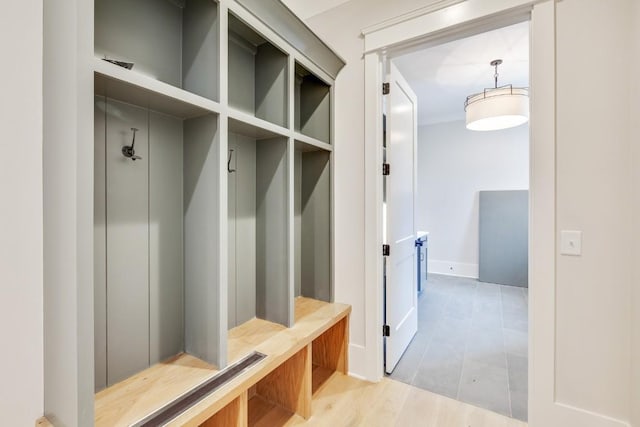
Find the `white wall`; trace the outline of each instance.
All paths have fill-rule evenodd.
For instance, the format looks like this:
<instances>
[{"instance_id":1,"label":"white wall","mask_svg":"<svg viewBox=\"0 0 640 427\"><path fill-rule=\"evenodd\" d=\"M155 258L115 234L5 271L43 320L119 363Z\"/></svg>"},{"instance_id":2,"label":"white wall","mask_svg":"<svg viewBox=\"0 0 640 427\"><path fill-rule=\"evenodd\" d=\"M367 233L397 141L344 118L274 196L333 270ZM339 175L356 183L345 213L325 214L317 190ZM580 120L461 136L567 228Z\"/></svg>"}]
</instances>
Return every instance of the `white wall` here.
<instances>
[{"instance_id":1,"label":"white wall","mask_svg":"<svg viewBox=\"0 0 640 427\"><path fill-rule=\"evenodd\" d=\"M617 1L613 3L596 0L568 0L557 3L556 80L557 84L556 149L556 230L583 230L582 257L557 255L556 263L556 400L564 404L622 420L629 420L630 396L631 277L638 263L630 257L634 246L630 234L634 226L632 211L632 144L629 115L629 89L632 76L630 72L632 36L631 6L634 0ZM613 69L621 90L613 91L606 85L599 84L602 76L610 74Z\"/></svg>"},{"instance_id":2,"label":"white wall","mask_svg":"<svg viewBox=\"0 0 640 427\"><path fill-rule=\"evenodd\" d=\"M82 0L66 0L62 2L44 1L43 112L43 198L44 344L44 412L53 425L84 426L93 424L94 361L93 292L93 210L93 178L94 161L93 124L94 100L92 91L94 76L91 62L93 47L92 21L83 17L93 16L93 2Z\"/></svg>"},{"instance_id":3,"label":"white wall","mask_svg":"<svg viewBox=\"0 0 640 427\"><path fill-rule=\"evenodd\" d=\"M486 132L467 131L464 120L418 127L418 175L417 224L419 230L429 231L428 267L430 272L478 278L479 236L479 191L492 190L520 190L529 188L529 128L525 125L505 130Z\"/></svg>"},{"instance_id":4,"label":"white wall","mask_svg":"<svg viewBox=\"0 0 640 427\"><path fill-rule=\"evenodd\" d=\"M309 19L306 23L345 59L347 64L340 73L335 84L336 93L335 106L335 159L334 178L337 184L335 188L335 300L353 305L350 321L350 369L353 374L364 376L366 355L365 322L364 255L364 81L363 40L360 34L361 29L390 17L416 9L430 2L425 0L393 0L393 8L389 8L389 0L352 0L338 7Z\"/></svg>"},{"instance_id":5,"label":"white wall","mask_svg":"<svg viewBox=\"0 0 640 427\"><path fill-rule=\"evenodd\" d=\"M640 109L640 62L640 2L635 1L634 6L634 26L635 32L631 40L635 42L631 56L634 60L630 73L632 86L630 101L632 122L631 134L634 139L632 143L633 150L633 168L634 172L633 187L635 191L633 216L635 225L633 250L633 260L640 260L640 221L636 220L640 217L640 145L637 137L640 133ZM632 323L633 327L632 346L632 375L631 379L632 389L631 401L632 412L632 425L636 427L640 426L640 295L640 268L635 267L631 283L634 295L632 302L633 312Z\"/></svg>"},{"instance_id":6,"label":"white wall","mask_svg":"<svg viewBox=\"0 0 640 427\"><path fill-rule=\"evenodd\" d=\"M4 63L0 70L0 128L2 135L0 139L0 195L2 199L0 210L0 334L3 344L0 359L0 426L30 426L43 414L43 309L42 159L42 0L24 0L5 4L0 15L0 49Z\"/></svg>"},{"instance_id":7,"label":"white wall","mask_svg":"<svg viewBox=\"0 0 640 427\"><path fill-rule=\"evenodd\" d=\"M321 2L314 2L307 0L282 0L298 17L305 19L323 12L346 2L350 0L325 0Z\"/></svg>"},{"instance_id":8,"label":"white wall","mask_svg":"<svg viewBox=\"0 0 640 427\"><path fill-rule=\"evenodd\" d=\"M555 174L557 178L555 224L557 229L583 230L583 257L556 256L555 290L541 294L553 298L538 301L546 304L537 308L544 319L555 319L555 324L537 325L553 331L550 357L535 365L548 370L533 375L550 376L553 388L544 392L548 411L531 426L549 427L573 425L590 426L622 426L630 420L633 406L638 406L637 397L631 402L631 375L639 357L631 358L632 316L640 307L632 307L631 279L639 277L634 273L632 231L638 225L632 219L632 180L640 167L637 156L633 165L629 115L631 78L631 62L632 24L640 25L640 21L631 22L632 0L609 2L598 0L564 0L557 3L557 21L547 20L537 34L557 34L556 47L557 125ZM354 347L369 345L370 351L378 351L364 340L364 289L361 252L364 184L362 179L363 133L364 126L362 41L358 31L367 24L400 14L407 3L399 1L386 11L381 8L386 2L354 0L310 19L308 24L338 50L349 63L337 79L336 120L336 178L339 183L336 196L336 274L336 298L354 305L352 320L352 369L358 374L367 354L353 354ZM612 91L606 83L613 74L616 85ZM637 146L637 132L632 143ZM553 280L546 285L554 288ZM367 328L379 328L374 323Z\"/></svg>"}]
</instances>

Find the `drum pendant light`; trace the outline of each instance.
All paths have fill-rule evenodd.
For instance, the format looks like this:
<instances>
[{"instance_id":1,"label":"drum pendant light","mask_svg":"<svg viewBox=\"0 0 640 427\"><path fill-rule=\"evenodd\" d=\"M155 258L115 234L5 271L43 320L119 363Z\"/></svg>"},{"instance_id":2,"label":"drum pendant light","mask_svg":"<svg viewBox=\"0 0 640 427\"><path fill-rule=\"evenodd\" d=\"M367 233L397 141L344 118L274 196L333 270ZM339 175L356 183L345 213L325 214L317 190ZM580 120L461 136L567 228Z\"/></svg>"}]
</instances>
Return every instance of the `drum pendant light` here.
<instances>
[{"instance_id":1,"label":"drum pendant light","mask_svg":"<svg viewBox=\"0 0 640 427\"><path fill-rule=\"evenodd\" d=\"M495 59L489 64L495 68L494 81L494 88L487 88L482 92L468 96L465 101L466 123L467 129L477 131L485 131L505 129L521 125L529 120L529 107L528 88L517 88L512 85L498 86L498 66L504 62L500 59Z\"/></svg>"}]
</instances>

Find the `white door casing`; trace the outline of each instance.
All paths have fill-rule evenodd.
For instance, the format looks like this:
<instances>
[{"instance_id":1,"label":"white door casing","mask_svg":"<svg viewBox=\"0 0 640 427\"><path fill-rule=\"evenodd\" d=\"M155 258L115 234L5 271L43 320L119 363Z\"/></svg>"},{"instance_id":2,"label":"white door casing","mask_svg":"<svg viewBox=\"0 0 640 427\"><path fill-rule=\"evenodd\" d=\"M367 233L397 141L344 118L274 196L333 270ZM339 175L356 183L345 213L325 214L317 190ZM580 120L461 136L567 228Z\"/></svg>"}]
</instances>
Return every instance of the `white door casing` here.
<instances>
[{"instance_id":1,"label":"white door casing","mask_svg":"<svg viewBox=\"0 0 640 427\"><path fill-rule=\"evenodd\" d=\"M366 310L367 340L379 349L383 349L383 339L378 337L383 294L381 281L377 281L383 263L372 255L382 241L382 233L377 231L382 223L382 184L376 180L380 160L376 147L382 147L382 128L376 123L382 104L379 87L382 82L381 63L398 52L410 50L418 46L434 45L508 25L527 19L531 19L531 133L530 222L529 357L529 425L535 427L577 426L586 427L613 427L630 426L624 419L616 419L599 412L600 408L576 407L561 401L556 394L556 253L556 120L557 78L556 74L557 30L556 16L558 0L503 0L488 2L484 0L468 0L453 6L424 12L418 11L364 30L365 94L365 244L365 275L367 302ZM382 377L382 351L367 350L366 378L375 381Z\"/></svg>"},{"instance_id":2,"label":"white door casing","mask_svg":"<svg viewBox=\"0 0 640 427\"><path fill-rule=\"evenodd\" d=\"M387 161L390 165L391 173L385 177L386 193L386 243L390 248L390 253L386 260L385 295L385 322L389 329L389 335L385 339L385 371L389 373L393 370L417 331L417 301L415 231L416 156L417 132L417 98L394 64L390 62L387 80L390 89L386 99L387 144L386 151Z\"/></svg>"}]
</instances>

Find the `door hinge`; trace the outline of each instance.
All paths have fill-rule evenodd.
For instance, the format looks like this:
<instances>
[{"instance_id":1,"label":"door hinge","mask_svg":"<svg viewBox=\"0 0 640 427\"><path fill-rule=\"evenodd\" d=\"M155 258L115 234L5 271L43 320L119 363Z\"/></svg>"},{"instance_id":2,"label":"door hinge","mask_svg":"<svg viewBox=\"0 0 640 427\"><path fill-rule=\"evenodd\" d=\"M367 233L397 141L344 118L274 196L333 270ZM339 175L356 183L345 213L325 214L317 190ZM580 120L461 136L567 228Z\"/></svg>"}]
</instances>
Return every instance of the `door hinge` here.
<instances>
[{"instance_id":1,"label":"door hinge","mask_svg":"<svg viewBox=\"0 0 640 427\"><path fill-rule=\"evenodd\" d=\"M383 325L383 337L389 337L390 335L390 326L388 325Z\"/></svg>"},{"instance_id":2,"label":"door hinge","mask_svg":"<svg viewBox=\"0 0 640 427\"><path fill-rule=\"evenodd\" d=\"M390 84L388 83L383 83L382 86L382 91L383 95L386 95L390 93Z\"/></svg>"},{"instance_id":3,"label":"door hinge","mask_svg":"<svg viewBox=\"0 0 640 427\"><path fill-rule=\"evenodd\" d=\"M382 168L382 172L383 176L387 176L390 175L390 164L388 163L383 163Z\"/></svg>"},{"instance_id":4,"label":"door hinge","mask_svg":"<svg viewBox=\"0 0 640 427\"><path fill-rule=\"evenodd\" d=\"M383 256L389 256L390 254L390 245L386 244L383 244L382 250L383 254Z\"/></svg>"}]
</instances>

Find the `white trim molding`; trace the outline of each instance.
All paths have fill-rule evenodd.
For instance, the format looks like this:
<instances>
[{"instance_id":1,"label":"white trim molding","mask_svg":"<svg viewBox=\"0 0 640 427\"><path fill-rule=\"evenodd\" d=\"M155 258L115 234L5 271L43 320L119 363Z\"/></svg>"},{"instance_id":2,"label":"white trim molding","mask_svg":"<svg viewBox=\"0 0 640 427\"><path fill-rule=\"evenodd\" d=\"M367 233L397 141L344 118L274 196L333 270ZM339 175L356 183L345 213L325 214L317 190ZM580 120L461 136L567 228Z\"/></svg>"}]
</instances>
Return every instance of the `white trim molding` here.
<instances>
[{"instance_id":1,"label":"white trim molding","mask_svg":"<svg viewBox=\"0 0 640 427\"><path fill-rule=\"evenodd\" d=\"M556 28L556 0L468 0L421 15L416 13L364 29L365 89L365 249L366 340L364 360L359 359L368 380L377 381L382 378L382 364L383 344L379 333L383 318L382 258L379 253L382 240L382 178L379 173L382 151L382 133L381 124L382 98L380 90L383 79L381 71L383 62L412 46L424 47L463 37L503 26L509 21L531 19L531 85L530 200L529 303L530 307L529 362L529 425L533 427L619 427L630 426L627 422L582 408L577 408L560 401L556 395L556 245L557 213L556 186L557 169L556 160ZM433 7L445 2L434 3Z\"/></svg>"},{"instance_id":2,"label":"white trim molding","mask_svg":"<svg viewBox=\"0 0 640 427\"><path fill-rule=\"evenodd\" d=\"M428 273L438 274L452 276L471 278L477 279L479 276L479 265L470 263L462 263L443 260L428 260Z\"/></svg>"},{"instance_id":3,"label":"white trim molding","mask_svg":"<svg viewBox=\"0 0 640 427\"><path fill-rule=\"evenodd\" d=\"M382 149L383 128L381 118L383 114L381 90L380 90L383 79L383 56L376 52L365 55L365 194L365 246L364 250L365 258L365 340L366 356L360 369L366 378L373 381L379 381L383 375L383 339L381 334L383 323L383 293L382 286L383 268L381 250L383 242L382 229L383 181L380 169L383 160Z\"/></svg>"},{"instance_id":4,"label":"white trim molding","mask_svg":"<svg viewBox=\"0 0 640 427\"><path fill-rule=\"evenodd\" d=\"M430 4L399 16L388 19L376 24L367 27L361 30L361 34L365 36L371 33L397 25L410 20L448 7L465 1L467 0L435 0Z\"/></svg>"},{"instance_id":5,"label":"white trim molding","mask_svg":"<svg viewBox=\"0 0 640 427\"><path fill-rule=\"evenodd\" d=\"M522 21L528 17L534 4L548 0L483 0L449 1L452 5L435 8L439 5L444 6L444 0L433 5L402 16L389 24L379 24L380 29L375 30L376 26L365 28L362 32L365 38L364 52L368 53L414 43L427 43L431 40L447 37L451 40L456 39L478 32L486 31L485 26L490 25L495 28ZM479 30L474 31L477 26Z\"/></svg>"},{"instance_id":6,"label":"white trim molding","mask_svg":"<svg viewBox=\"0 0 640 427\"><path fill-rule=\"evenodd\" d=\"M365 292L366 358L360 371L370 381L379 381L383 375L383 341L380 333L383 317L383 288L382 284L383 266L380 250L382 243L382 177L379 170L382 159L382 99L380 89L383 80L382 65L388 55L401 51L418 40L422 46L442 42L442 33L447 33L451 39L465 37L471 30L478 32L500 27L507 21L511 22L528 20L533 6L540 0L497 0L490 2L483 0L468 0L435 11L427 7L387 24L380 24L378 29L371 27L364 31L365 89ZM480 31L478 22L483 22Z\"/></svg>"}]
</instances>

